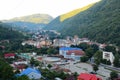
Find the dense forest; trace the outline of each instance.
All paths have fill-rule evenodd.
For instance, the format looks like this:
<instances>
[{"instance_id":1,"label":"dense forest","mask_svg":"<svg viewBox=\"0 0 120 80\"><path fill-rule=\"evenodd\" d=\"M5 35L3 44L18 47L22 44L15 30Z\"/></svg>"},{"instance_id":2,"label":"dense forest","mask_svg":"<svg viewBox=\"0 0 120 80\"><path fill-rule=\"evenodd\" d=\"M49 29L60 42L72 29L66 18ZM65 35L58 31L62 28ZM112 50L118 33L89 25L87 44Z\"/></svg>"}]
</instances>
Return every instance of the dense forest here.
<instances>
[{"instance_id":1,"label":"dense forest","mask_svg":"<svg viewBox=\"0 0 120 80\"><path fill-rule=\"evenodd\" d=\"M25 37L23 34L17 31L16 31L9 27L10 28L6 28L9 26L5 26L5 24L1 22L0 23L0 40L11 40L24 39Z\"/></svg>"},{"instance_id":2,"label":"dense forest","mask_svg":"<svg viewBox=\"0 0 120 80\"><path fill-rule=\"evenodd\" d=\"M120 21L119 23L120 19L120 1L118 0L101 0L101 1L95 4L90 8L86 10L79 13L78 14L63 21L60 21L60 17L62 16L59 16L48 24L44 29L51 29L56 30L60 32L65 36L68 35L68 36L79 35L79 37L87 37L95 41L103 43L110 43L115 44L119 46L120 46L120 33L119 35L120 29Z\"/></svg>"}]
</instances>

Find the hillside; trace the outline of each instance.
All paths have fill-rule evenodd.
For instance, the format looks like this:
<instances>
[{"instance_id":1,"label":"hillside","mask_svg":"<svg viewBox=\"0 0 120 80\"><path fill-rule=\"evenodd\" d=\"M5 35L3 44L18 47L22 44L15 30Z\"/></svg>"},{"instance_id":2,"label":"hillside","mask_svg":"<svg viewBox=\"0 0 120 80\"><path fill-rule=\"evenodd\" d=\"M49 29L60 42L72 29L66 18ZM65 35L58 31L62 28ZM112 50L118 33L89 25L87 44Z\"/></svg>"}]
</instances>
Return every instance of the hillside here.
<instances>
[{"instance_id":1,"label":"hillside","mask_svg":"<svg viewBox=\"0 0 120 80\"><path fill-rule=\"evenodd\" d=\"M11 29L12 28L6 28L5 24L0 22L0 40L13 40L20 39L20 40L25 38L25 36L23 34Z\"/></svg>"},{"instance_id":2,"label":"hillside","mask_svg":"<svg viewBox=\"0 0 120 80\"><path fill-rule=\"evenodd\" d=\"M8 25L13 28L20 31L37 31L41 29L46 26L46 24L38 23L40 24L36 23L38 24L29 22L15 21L11 22L7 21L9 22L3 22L7 25Z\"/></svg>"},{"instance_id":3,"label":"hillside","mask_svg":"<svg viewBox=\"0 0 120 80\"><path fill-rule=\"evenodd\" d=\"M106 43L112 43L120 46L120 33L119 35L120 29L120 5L119 7L120 1L118 0L103 0L95 4L90 8L77 14L77 15L71 17L61 22L60 19L61 16L59 16L48 24L44 29L51 29L56 30L60 32L65 36L68 35L72 36L75 35L79 35L81 37L87 37L93 40L103 43L105 42Z\"/></svg>"},{"instance_id":4,"label":"hillside","mask_svg":"<svg viewBox=\"0 0 120 80\"><path fill-rule=\"evenodd\" d=\"M10 20L8 21L18 21L25 22L38 23L47 24L52 20L54 19L49 15L45 14L32 14L34 15L30 15L21 17L17 17Z\"/></svg>"},{"instance_id":5,"label":"hillside","mask_svg":"<svg viewBox=\"0 0 120 80\"><path fill-rule=\"evenodd\" d=\"M60 16L60 20L61 22L76 15L77 14L88 9L96 3L91 3L93 4L90 4L82 8L77 9L67 13Z\"/></svg>"}]
</instances>

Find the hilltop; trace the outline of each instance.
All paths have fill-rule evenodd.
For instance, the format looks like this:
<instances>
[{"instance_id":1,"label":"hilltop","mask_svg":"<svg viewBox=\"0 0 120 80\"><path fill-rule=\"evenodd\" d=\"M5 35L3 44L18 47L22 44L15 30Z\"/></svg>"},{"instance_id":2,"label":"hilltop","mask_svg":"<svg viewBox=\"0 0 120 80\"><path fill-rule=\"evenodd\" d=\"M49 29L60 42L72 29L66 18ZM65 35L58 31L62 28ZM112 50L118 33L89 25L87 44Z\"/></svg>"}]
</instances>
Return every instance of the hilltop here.
<instances>
[{"instance_id":1,"label":"hilltop","mask_svg":"<svg viewBox=\"0 0 120 80\"><path fill-rule=\"evenodd\" d=\"M18 17L8 20L13 22L14 21L28 22L35 23L37 23L47 24L54 19L52 18L54 17L49 16L51 15L45 14L32 14L34 15L30 15L21 17Z\"/></svg>"}]
</instances>

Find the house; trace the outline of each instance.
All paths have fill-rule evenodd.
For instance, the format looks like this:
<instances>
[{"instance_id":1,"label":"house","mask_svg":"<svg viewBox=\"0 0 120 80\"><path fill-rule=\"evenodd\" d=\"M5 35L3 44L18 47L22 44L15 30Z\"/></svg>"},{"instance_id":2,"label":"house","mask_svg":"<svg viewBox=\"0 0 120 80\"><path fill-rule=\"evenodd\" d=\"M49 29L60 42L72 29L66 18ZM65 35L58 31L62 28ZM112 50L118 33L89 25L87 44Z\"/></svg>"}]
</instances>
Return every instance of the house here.
<instances>
[{"instance_id":1,"label":"house","mask_svg":"<svg viewBox=\"0 0 120 80\"><path fill-rule=\"evenodd\" d=\"M20 70L18 71L22 71L26 68L26 64L20 64L16 65L18 64L13 64L13 66L14 68Z\"/></svg>"},{"instance_id":2,"label":"house","mask_svg":"<svg viewBox=\"0 0 120 80\"><path fill-rule=\"evenodd\" d=\"M15 58L15 54L13 53L6 53L5 55L4 53L4 58Z\"/></svg>"},{"instance_id":3,"label":"house","mask_svg":"<svg viewBox=\"0 0 120 80\"><path fill-rule=\"evenodd\" d=\"M67 58L76 60L80 60L80 57L84 56L85 54L83 50L79 48L67 47L61 47L59 50L59 54L63 56L65 57L63 58Z\"/></svg>"},{"instance_id":4,"label":"house","mask_svg":"<svg viewBox=\"0 0 120 80\"><path fill-rule=\"evenodd\" d=\"M98 77L94 74L82 73L77 77L77 80L102 80L102 79Z\"/></svg>"},{"instance_id":5,"label":"house","mask_svg":"<svg viewBox=\"0 0 120 80\"><path fill-rule=\"evenodd\" d=\"M24 69L25 69L28 64L28 61L22 60L17 60L19 61L14 61L13 63L13 67L19 69L20 71Z\"/></svg>"},{"instance_id":6,"label":"house","mask_svg":"<svg viewBox=\"0 0 120 80\"><path fill-rule=\"evenodd\" d=\"M91 41L87 38L81 38L80 41L80 43L87 43Z\"/></svg>"},{"instance_id":7,"label":"house","mask_svg":"<svg viewBox=\"0 0 120 80\"><path fill-rule=\"evenodd\" d=\"M39 70L31 68L28 68L26 69L19 74L16 75L19 76L25 75L29 77L29 79L39 80L41 78L41 74Z\"/></svg>"},{"instance_id":8,"label":"house","mask_svg":"<svg viewBox=\"0 0 120 80\"><path fill-rule=\"evenodd\" d=\"M110 60L110 61L112 64L114 60L114 56L112 52L109 52L103 51L103 59Z\"/></svg>"}]
</instances>

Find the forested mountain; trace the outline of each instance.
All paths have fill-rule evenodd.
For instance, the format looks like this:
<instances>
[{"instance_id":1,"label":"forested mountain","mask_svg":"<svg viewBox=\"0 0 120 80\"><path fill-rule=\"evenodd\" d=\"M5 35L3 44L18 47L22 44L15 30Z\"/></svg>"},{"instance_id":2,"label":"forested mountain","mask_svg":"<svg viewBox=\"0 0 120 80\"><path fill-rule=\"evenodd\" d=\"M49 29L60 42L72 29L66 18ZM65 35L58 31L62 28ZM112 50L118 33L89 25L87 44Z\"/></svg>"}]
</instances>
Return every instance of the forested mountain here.
<instances>
[{"instance_id":1,"label":"forested mountain","mask_svg":"<svg viewBox=\"0 0 120 80\"><path fill-rule=\"evenodd\" d=\"M45 14L32 14L34 15L30 15L21 17L17 17L10 20L8 21L13 21L11 22L16 21L26 22L35 23L39 23L40 25L40 23L44 24L48 24L49 22L53 20L53 17L49 16L51 15Z\"/></svg>"},{"instance_id":2,"label":"forested mountain","mask_svg":"<svg viewBox=\"0 0 120 80\"><path fill-rule=\"evenodd\" d=\"M5 25L11 26L13 28L20 31L36 31L41 29L46 26L46 24L38 23L25 22L19 21L14 21L12 22L5 22Z\"/></svg>"},{"instance_id":3,"label":"forested mountain","mask_svg":"<svg viewBox=\"0 0 120 80\"><path fill-rule=\"evenodd\" d=\"M59 16L48 24L44 29L51 29L56 30L60 32L64 35L68 35L72 36L75 35L79 35L81 37L87 37L93 40L103 43L105 42L106 43L111 43L116 44L120 46L120 33L119 35L120 29L120 21L119 23L120 19L120 1L118 0L101 0L101 1L95 4L90 8L75 15L71 17L66 19L63 21L60 20L61 16Z\"/></svg>"},{"instance_id":4,"label":"forested mountain","mask_svg":"<svg viewBox=\"0 0 120 80\"><path fill-rule=\"evenodd\" d=\"M20 39L20 40L25 38L25 36L21 33L17 31L13 30L10 28L6 28L4 24L5 23L1 23L0 21L0 40L15 40Z\"/></svg>"}]
</instances>

